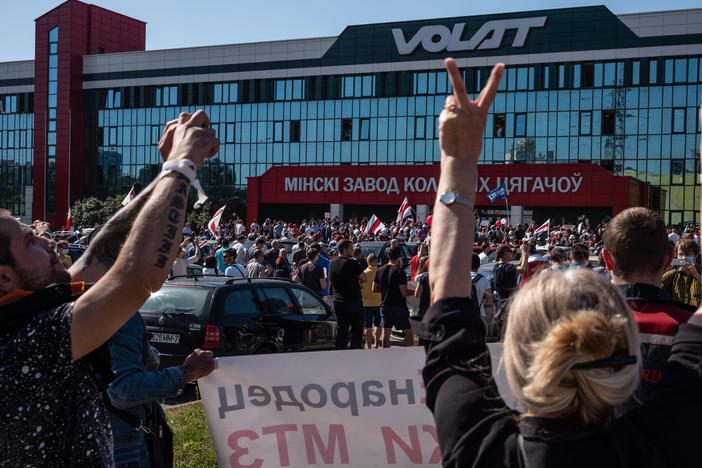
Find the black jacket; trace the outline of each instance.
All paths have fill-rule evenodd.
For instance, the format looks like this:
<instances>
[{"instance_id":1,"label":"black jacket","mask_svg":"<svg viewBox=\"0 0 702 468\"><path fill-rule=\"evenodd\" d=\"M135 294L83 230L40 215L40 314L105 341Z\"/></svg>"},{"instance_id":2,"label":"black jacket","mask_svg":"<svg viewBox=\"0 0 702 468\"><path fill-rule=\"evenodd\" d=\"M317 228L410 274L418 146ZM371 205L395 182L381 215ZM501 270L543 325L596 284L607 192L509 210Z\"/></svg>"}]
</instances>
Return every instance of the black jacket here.
<instances>
[{"instance_id":1,"label":"black jacket","mask_svg":"<svg viewBox=\"0 0 702 468\"><path fill-rule=\"evenodd\" d=\"M698 448L702 422L702 327L685 324L679 327L662 380L658 382L650 400L638 408L599 427L585 426L572 419L548 419L533 417L521 417L505 405L492 378L489 356L484 340L484 328L478 312L469 298L448 298L435 303L425 315L423 321L414 323L417 334L428 342L426 364L423 370L427 404L435 418L443 465L451 467L517 467L521 468L576 467L590 468L629 467L633 468L698 467L702 465L702 457Z\"/></svg>"}]
</instances>

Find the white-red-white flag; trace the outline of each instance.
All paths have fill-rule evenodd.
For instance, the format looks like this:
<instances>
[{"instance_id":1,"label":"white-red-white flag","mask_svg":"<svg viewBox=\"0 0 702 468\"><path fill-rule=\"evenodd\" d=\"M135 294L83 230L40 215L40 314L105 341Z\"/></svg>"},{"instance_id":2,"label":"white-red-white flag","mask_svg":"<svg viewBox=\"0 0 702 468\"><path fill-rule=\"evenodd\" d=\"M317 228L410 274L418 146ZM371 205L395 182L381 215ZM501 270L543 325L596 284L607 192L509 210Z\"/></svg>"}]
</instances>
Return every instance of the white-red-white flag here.
<instances>
[{"instance_id":1,"label":"white-red-white flag","mask_svg":"<svg viewBox=\"0 0 702 468\"><path fill-rule=\"evenodd\" d=\"M72 216L70 206L68 209L66 224L66 230L68 231L72 231Z\"/></svg>"},{"instance_id":2,"label":"white-red-white flag","mask_svg":"<svg viewBox=\"0 0 702 468\"><path fill-rule=\"evenodd\" d=\"M213 235L216 236L217 234L217 229L219 226L220 219L226 206L227 205L225 205L215 212L214 216L213 217L208 223L208 228Z\"/></svg>"},{"instance_id":3,"label":"white-red-white flag","mask_svg":"<svg viewBox=\"0 0 702 468\"><path fill-rule=\"evenodd\" d=\"M534 234L535 236L545 231L548 234L550 227L550 219L547 221L534 231Z\"/></svg>"},{"instance_id":4,"label":"white-red-white flag","mask_svg":"<svg viewBox=\"0 0 702 468\"><path fill-rule=\"evenodd\" d=\"M134 198L135 196L135 192L134 187L133 185L129 192L123 200L121 204L124 206L128 205Z\"/></svg>"},{"instance_id":5,"label":"white-red-white flag","mask_svg":"<svg viewBox=\"0 0 702 468\"><path fill-rule=\"evenodd\" d=\"M204 239L199 245L199 249L200 247L201 249L205 246L207 245L208 241L208 239Z\"/></svg>"},{"instance_id":6,"label":"white-red-white flag","mask_svg":"<svg viewBox=\"0 0 702 468\"><path fill-rule=\"evenodd\" d=\"M398 211L396 222L401 224L406 218L410 217L412 213L412 209L407 197L405 197Z\"/></svg>"},{"instance_id":7,"label":"white-red-white flag","mask_svg":"<svg viewBox=\"0 0 702 468\"><path fill-rule=\"evenodd\" d=\"M371 232L375 234L383 228L386 226L377 218L375 214L373 214L371 218L369 220L364 230L364 233L369 233Z\"/></svg>"}]
</instances>

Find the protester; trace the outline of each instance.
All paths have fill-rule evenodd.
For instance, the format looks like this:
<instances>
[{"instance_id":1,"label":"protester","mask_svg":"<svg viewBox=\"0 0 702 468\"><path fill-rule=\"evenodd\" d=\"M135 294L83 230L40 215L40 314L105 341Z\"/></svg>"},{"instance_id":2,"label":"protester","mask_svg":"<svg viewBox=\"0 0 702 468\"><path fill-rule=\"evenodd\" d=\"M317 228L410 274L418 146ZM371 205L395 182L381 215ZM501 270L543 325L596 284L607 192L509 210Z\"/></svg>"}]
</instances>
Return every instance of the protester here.
<instances>
[{"instance_id":1,"label":"protester","mask_svg":"<svg viewBox=\"0 0 702 468\"><path fill-rule=\"evenodd\" d=\"M570 253L570 257L571 263L569 267L570 269L579 268L590 268L589 258L590 252L588 247L583 243L577 243L572 246Z\"/></svg>"},{"instance_id":2,"label":"protester","mask_svg":"<svg viewBox=\"0 0 702 468\"><path fill-rule=\"evenodd\" d=\"M72 265L72 260L68 253L69 253L68 246L68 242L64 240L60 240L62 241L57 242L56 246L58 258L61 263L65 269L69 269Z\"/></svg>"},{"instance_id":3,"label":"protester","mask_svg":"<svg viewBox=\"0 0 702 468\"><path fill-rule=\"evenodd\" d=\"M286 278L290 279L292 275L291 274L291 267L289 262L287 258L288 254L287 250L284 248L279 249L279 255L275 263L275 276L281 278Z\"/></svg>"},{"instance_id":4,"label":"protester","mask_svg":"<svg viewBox=\"0 0 702 468\"><path fill-rule=\"evenodd\" d=\"M296 275L293 278L293 280L306 286L319 296L321 299L322 295L322 290L327 287L327 283L324 270L316 264L316 262L319 256L319 250L310 247L307 251L307 257L308 261L298 268Z\"/></svg>"},{"instance_id":5,"label":"protester","mask_svg":"<svg viewBox=\"0 0 702 468\"><path fill-rule=\"evenodd\" d=\"M376 253L372 253L367 256L366 262L368 266L363 272L367 280L361 283L363 310L364 317L363 322L366 348L371 349L372 347L379 348L381 344L382 325L380 311L381 297L380 293L372 292L372 284L377 270L378 260Z\"/></svg>"},{"instance_id":6,"label":"protester","mask_svg":"<svg viewBox=\"0 0 702 468\"><path fill-rule=\"evenodd\" d=\"M700 263L700 247L694 240L688 238L681 239L676 243L675 251L677 259L685 263L665 272L662 279L662 289L675 300L695 307L699 306L702 295L701 280L700 273L702 265Z\"/></svg>"},{"instance_id":7,"label":"protester","mask_svg":"<svg viewBox=\"0 0 702 468\"><path fill-rule=\"evenodd\" d=\"M188 273L187 266L194 263L200 258L200 250L197 241L192 238L188 238L180 245L180 249L173 265L171 272L171 277L186 276ZM185 249L191 241L195 247L195 254L189 258L187 255Z\"/></svg>"},{"instance_id":8,"label":"protester","mask_svg":"<svg viewBox=\"0 0 702 468\"><path fill-rule=\"evenodd\" d=\"M490 355L481 339L484 329L465 279L469 270L464 260L471 250L464 240L474 229L472 213L477 176L477 165L488 112L505 67L498 63L476 101L470 101L455 61L445 60L455 95L449 96L439 119L441 166L438 194L454 191L463 199L462 203L445 203L439 200L456 198L439 196L433 211L433 237L442 239L440 250L453 252L442 262L430 263L433 305L416 328L423 338L430 340L423 374L427 404L434 415L443 465L449 467L512 467L587 466L687 467L699 465L697 426L702 416L702 403L696 395L702 384L702 309L678 330L665 372L648 401L624 416L612 418L613 408L626 400L638 384L641 353L633 314L615 287L598 275L584 268L540 275L530 281L510 301L503 357L508 382L524 413L508 409L500 397L491 370ZM631 258L617 263L605 254L609 267L614 265L613 279L623 272L620 265L633 263ZM642 244L643 251L634 253L637 258L653 250ZM604 242L610 242L610 228L609 224ZM621 243L631 250L630 239ZM646 260L646 266L652 266L657 260Z\"/></svg>"},{"instance_id":9,"label":"protester","mask_svg":"<svg viewBox=\"0 0 702 468\"><path fill-rule=\"evenodd\" d=\"M142 425L151 427L150 421L155 419L165 421L163 410L157 400L182 394L186 383L196 380L209 374L214 368L213 355L212 351L196 350L188 356L182 365L159 370L158 351L150 346L145 324L138 311L109 341L111 364L115 379L110 383L108 391L109 400L108 409L114 442L114 459L116 468L150 468L150 456L144 432L140 429Z\"/></svg>"},{"instance_id":10,"label":"protester","mask_svg":"<svg viewBox=\"0 0 702 468\"><path fill-rule=\"evenodd\" d=\"M237 242L235 243L234 248L236 251L236 255L235 262L241 266L246 267L248 260L248 256L247 249L245 243L246 237L241 233L237 238Z\"/></svg>"},{"instance_id":11,"label":"protester","mask_svg":"<svg viewBox=\"0 0 702 468\"><path fill-rule=\"evenodd\" d=\"M490 281L478 272L480 265L480 257L474 253L472 257L471 282L475 292L481 317L483 320L487 329L487 324L493 322L493 310L494 298L491 289ZM491 312L489 317L486 312Z\"/></svg>"},{"instance_id":12,"label":"protester","mask_svg":"<svg viewBox=\"0 0 702 468\"><path fill-rule=\"evenodd\" d=\"M166 163L162 174L125 207L112 217L94 237L87 250L72 266L69 274L57 260L54 241L34 234L29 227L18 222L5 211L0 213L0 321L0 413L7 424L0 439L3 464L10 466L113 466L112 437L102 396L110 375L104 343L133 315L153 291L158 291L170 272L178 247L175 236L180 237L185 215L185 203L191 179L187 173L217 152L218 144L204 111L191 114L181 113L178 119L168 123L159 147ZM86 291L84 282L96 283Z\"/></svg>"},{"instance_id":13,"label":"protester","mask_svg":"<svg viewBox=\"0 0 702 468\"><path fill-rule=\"evenodd\" d=\"M264 258L263 250L259 249L255 249L252 253L251 257L252 259L246 267L247 275L250 278L265 278L265 267L263 262Z\"/></svg>"},{"instance_id":14,"label":"protester","mask_svg":"<svg viewBox=\"0 0 702 468\"><path fill-rule=\"evenodd\" d=\"M653 390L653 385L663 377L664 368L670 355L672 341L680 324L687 322L694 309L684 304L673 301L662 289L662 279L663 273L672 260L673 250L667 238L665 224L658 214L646 208L639 207L626 209L613 218L606 227L603 258L615 284L628 302L633 311L638 324L643 351L641 385L632 399L621 410L625 411L634 408L638 402L648 398Z\"/></svg>"},{"instance_id":15,"label":"protester","mask_svg":"<svg viewBox=\"0 0 702 468\"><path fill-rule=\"evenodd\" d=\"M415 292L407 287L407 275L400 267L402 263L401 251L398 246L387 248L388 263L377 270L372 287L373 292L380 292L382 297L380 310L383 326L383 348L389 348L392 329L394 327L404 332L406 346L415 346L414 336L409 324L409 309L407 308L406 297L411 295Z\"/></svg>"},{"instance_id":16,"label":"protester","mask_svg":"<svg viewBox=\"0 0 702 468\"><path fill-rule=\"evenodd\" d=\"M225 271L227 267L223 260L223 256L224 252L229 246L230 242L228 238L222 237L219 241L219 248L215 252L215 258L217 259L219 271Z\"/></svg>"},{"instance_id":17,"label":"protester","mask_svg":"<svg viewBox=\"0 0 702 468\"><path fill-rule=\"evenodd\" d=\"M418 249L417 254L410 259L410 279L415 282L420 259L423 257L428 255L428 247L425 243L421 243Z\"/></svg>"},{"instance_id":18,"label":"protester","mask_svg":"<svg viewBox=\"0 0 702 468\"><path fill-rule=\"evenodd\" d=\"M223 253L223 258L224 262L227 266L224 272L225 276L236 278L245 278L249 277L248 270L237 262L236 259L238 258L239 252L234 248L229 248Z\"/></svg>"},{"instance_id":19,"label":"protester","mask_svg":"<svg viewBox=\"0 0 702 468\"><path fill-rule=\"evenodd\" d=\"M494 292L495 313L498 314L503 305L517 289L517 275L528 272L529 265L528 260L528 249L527 242L521 243L521 257L519 265L515 265L510 262L514 259L515 253L509 245L502 244L497 248L495 256L497 263L494 267L493 271L492 288Z\"/></svg>"},{"instance_id":20,"label":"protester","mask_svg":"<svg viewBox=\"0 0 702 468\"><path fill-rule=\"evenodd\" d=\"M217 266L217 261L215 257L210 255L205 258L205 267L203 270L203 275L211 275L218 276L220 272Z\"/></svg>"},{"instance_id":21,"label":"protester","mask_svg":"<svg viewBox=\"0 0 702 468\"><path fill-rule=\"evenodd\" d=\"M345 349L349 346L352 350L362 348L364 317L361 284L367 281L367 277L359 264L353 257L353 245L349 239L343 239L337 245L339 255L329 265L329 277L333 294L333 307L337 320L338 331L336 343L336 349Z\"/></svg>"},{"instance_id":22,"label":"protester","mask_svg":"<svg viewBox=\"0 0 702 468\"><path fill-rule=\"evenodd\" d=\"M553 247L550 252L549 260L551 264L545 271L561 271L569 268L565 264L566 259L565 254L562 248L558 247Z\"/></svg>"}]
</instances>

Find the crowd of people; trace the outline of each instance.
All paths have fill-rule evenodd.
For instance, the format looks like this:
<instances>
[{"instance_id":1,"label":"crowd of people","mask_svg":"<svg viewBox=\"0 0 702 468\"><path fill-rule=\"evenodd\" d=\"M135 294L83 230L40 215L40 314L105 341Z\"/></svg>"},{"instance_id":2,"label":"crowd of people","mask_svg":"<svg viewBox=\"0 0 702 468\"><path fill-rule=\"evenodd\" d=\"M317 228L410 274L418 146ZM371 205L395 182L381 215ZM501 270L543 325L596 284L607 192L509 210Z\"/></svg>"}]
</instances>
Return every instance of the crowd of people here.
<instances>
[{"instance_id":1,"label":"crowd of people","mask_svg":"<svg viewBox=\"0 0 702 468\"><path fill-rule=\"evenodd\" d=\"M168 429L157 399L180 394L186 383L211 373L213 353L196 349L182 365L159 370L158 355L150 345L138 307L169 278L187 275L189 265L200 261L205 275L257 278L278 277L300 282L332 304L338 325L337 348L389 347L392 328L404 331L406 346L414 346L416 336L427 351L423 374L428 408L434 413L443 466L591 466L683 467L699 465L696 449L698 421L702 420L702 324L699 231L695 226L668 229L659 215L646 208L630 208L592 229L584 216L571 226L554 226L542 235L534 224L510 226L488 220L474 209L477 163L488 112L505 67L498 63L479 97L471 102L454 61L445 61L453 89L439 118L441 174L432 222L391 222L375 234L364 233L367 220L304 220L296 223L267 220L247 226L236 216L214 230L185 224L185 201L197 167L217 152L219 144L204 112L184 113L167 125L158 147L164 161L162 174L103 226L92 232L52 233L45 223L21 224L7 212L0 212L0 411L8 429L0 438L4 461L11 466L162 466L170 463L152 441ZM503 361L511 391L518 400L520 412L505 405L492 378L487 340L503 339ZM389 240L385 260L373 253L364 257L359 241ZM399 242L419 242L417 254L404 266ZM68 254L70 243L87 247L74 263ZM418 317L410 317L407 300L411 295L419 299ZM495 252L490 281L480 270ZM598 254L598 267L590 264L592 254ZM294 242L289 253L282 243Z\"/></svg>"}]
</instances>

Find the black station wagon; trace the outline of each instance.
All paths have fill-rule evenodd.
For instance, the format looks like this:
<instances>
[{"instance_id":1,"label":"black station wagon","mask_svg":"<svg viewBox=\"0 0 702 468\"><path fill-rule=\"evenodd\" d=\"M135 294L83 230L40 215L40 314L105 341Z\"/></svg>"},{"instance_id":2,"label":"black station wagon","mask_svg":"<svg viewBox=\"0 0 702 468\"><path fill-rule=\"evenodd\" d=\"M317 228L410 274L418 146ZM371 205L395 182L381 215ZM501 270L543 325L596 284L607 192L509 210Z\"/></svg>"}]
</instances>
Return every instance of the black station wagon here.
<instances>
[{"instance_id":1,"label":"black station wagon","mask_svg":"<svg viewBox=\"0 0 702 468\"><path fill-rule=\"evenodd\" d=\"M161 353L161 367L180 365L195 348L210 349L217 356L334 349L337 332L336 319L330 307L314 293L304 286L287 280L271 279L235 279L224 277L200 276L193 278L177 278L167 282L145 302L140 311L146 323L151 342Z\"/></svg>"}]
</instances>

